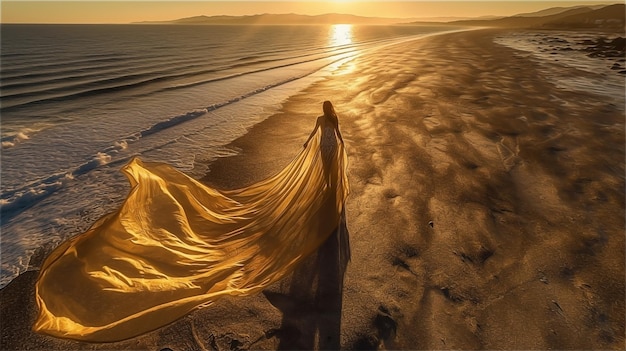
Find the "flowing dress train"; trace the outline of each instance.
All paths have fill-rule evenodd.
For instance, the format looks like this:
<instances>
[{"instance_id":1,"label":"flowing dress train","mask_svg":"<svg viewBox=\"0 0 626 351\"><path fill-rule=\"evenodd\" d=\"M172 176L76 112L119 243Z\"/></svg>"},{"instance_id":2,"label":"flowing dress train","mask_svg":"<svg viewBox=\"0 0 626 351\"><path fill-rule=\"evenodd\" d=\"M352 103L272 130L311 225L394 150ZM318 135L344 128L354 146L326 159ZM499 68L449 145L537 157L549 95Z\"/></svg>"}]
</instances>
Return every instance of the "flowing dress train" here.
<instances>
[{"instance_id":1,"label":"flowing dress train","mask_svg":"<svg viewBox=\"0 0 626 351\"><path fill-rule=\"evenodd\" d=\"M36 299L39 309L39 315L33 327L35 331L58 337L95 342L109 342L127 339L169 324L195 309L209 305L223 295L244 295L256 293L289 273L296 264L319 247L339 224L348 192L348 183L346 174L347 160L343 144L338 143L333 129L332 135L320 130L288 166L272 177L242 189L223 191L207 187L166 164L142 162L135 158L122 169L133 187L120 209L98 220L89 230L63 243L50 254L42 266L36 285Z\"/></svg>"}]
</instances>

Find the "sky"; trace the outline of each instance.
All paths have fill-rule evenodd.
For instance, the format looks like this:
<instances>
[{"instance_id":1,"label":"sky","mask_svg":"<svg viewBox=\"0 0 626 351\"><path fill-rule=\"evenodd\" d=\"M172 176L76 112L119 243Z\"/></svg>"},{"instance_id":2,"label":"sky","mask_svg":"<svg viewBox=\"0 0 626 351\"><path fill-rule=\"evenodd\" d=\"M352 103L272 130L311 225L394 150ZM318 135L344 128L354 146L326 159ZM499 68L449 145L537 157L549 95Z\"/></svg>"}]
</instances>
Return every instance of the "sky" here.
<instances>
[{"instance_id":1,"label":"sky","mask_svg":"<svg viewBox=\"0 0 626 351\"><path fill-rule=\"evenodd\" d=\"M620 1L600 1L596 0L580 1L457 1L370 1L348 0L324 1L156 1L118 1L114 0L104 1L62 1L0 0L0 13L1 23L127 23L145 21L163 21L202 15L249 15L267 13L293 13L309 15L315 15L327 13L341 13L372 17L406 18L447 17L507 16L527 12L532 12L552 7L563 7L589 4L593 5L615 3Z\"/></svg>"}]
</instances>

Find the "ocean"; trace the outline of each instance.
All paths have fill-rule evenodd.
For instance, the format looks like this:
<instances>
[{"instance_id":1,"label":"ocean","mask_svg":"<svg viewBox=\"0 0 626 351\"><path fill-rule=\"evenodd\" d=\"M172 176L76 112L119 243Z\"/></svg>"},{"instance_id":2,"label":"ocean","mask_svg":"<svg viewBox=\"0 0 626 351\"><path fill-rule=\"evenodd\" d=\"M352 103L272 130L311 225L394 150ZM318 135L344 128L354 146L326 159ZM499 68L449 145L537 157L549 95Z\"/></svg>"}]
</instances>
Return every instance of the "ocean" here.
<instances>
[{"instance_id":1,"label":"ocean","mask_svg":"<svg viewBox=\"0 0 626 351\"><path fill-rule=\"evenodd\" d=\"M116 209L127 195L130 185L118 170L135 155L149 161L166 162L196 178L203 176L207 169L193 168L196 158L207 160L234 154L226 145L278 110L282 102L356 56L397 43L452 29L448 27L409 26L194 26L172 25L3 25L0 56L1 176L1 288L26 269L31 256L40 248L49 248L85 230L99 217ZM312 115L320 112L312 107Z\"/></svg>"}]
</instances>

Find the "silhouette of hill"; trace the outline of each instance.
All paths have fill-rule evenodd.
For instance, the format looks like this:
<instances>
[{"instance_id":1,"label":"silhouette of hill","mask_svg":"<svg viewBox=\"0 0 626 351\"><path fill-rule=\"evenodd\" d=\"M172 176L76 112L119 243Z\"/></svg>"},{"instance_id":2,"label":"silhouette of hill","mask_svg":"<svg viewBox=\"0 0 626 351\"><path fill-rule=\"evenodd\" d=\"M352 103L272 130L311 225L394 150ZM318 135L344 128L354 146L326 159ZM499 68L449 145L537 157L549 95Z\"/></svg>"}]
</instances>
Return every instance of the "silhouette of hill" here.
<instances>
[{"instance_id":1,"label":"silhouette of hill","mask_svg":"<svg viewBox=\"0 0 626 351\"><path fill-rule=\"evenodd\" d=\"M508 27L537 27L549 22L574 15L581 14L593 11L590 7L579 7L578 8L570 9L556 14L545 16L536 17L522 16L515 16L492 20L471 20L448 22L452 24L474 26L485 26Z\"/></svg>"},{"instance_id":2,"label":"silhouette of hill","mask_svg":"<svg viewBox=\"0 0 626 351\"><path fill-rule=\"evenodd\" d=\"M524 28L572 28L623 29L625 24L624 18L625 8L624 4L609 5L578 6L570 7L555 7L535 12L500 18L484 17L468 19L445 21L452 18L395 18L367 17L335 13L311 16L291 13L287 14L264 14L240 16L229 16L225 15L211 16L196 16L167 21L134 22L140 24L219 25L288 25L335 24L347 23L352 24L398 24L431 25L441 24L448 25Z\"/></svg>"},{"instance_id":3,"label":"silhouette of hill","mask_svg":"<svg viewBox=\"0 0 626 351\"><path fill-rule=\"evenodd\" d=\"M454 21L469 20L491 20L503 18L505 16L491 16L469 17L451 17L419 17L416 22L412 22L410 23L423 22L436 22L445 23ZM411 19L406 19L402 22L407 22Z\"/></svg>"},{"instance_id":4,"label":"silhouette of hill","mask_svg":"<svg viewBox=\"0 0 626 351\"><path fill-rule=\"evenodd\" d=\"M297 24L303 25L310 24L339 24L343 23L358 24L384 24L405 23L416 19L398 18L367 17L345 14L335 14L337 13L309 16L311 15L289 14L265 14L241 16L197 16L179 19L171 21L149 22L136 22L140 24L196 24L219 25L283 25L288 24L292 25Z\"/></svg>"},{"instance_id":5,"label":"silhouette of hill","mask_svg":"<svg viewBox=\"0 0 626 351\"><path fill-rule=\"evenodd\" d=\"M584 28L607 29L624 29L625 4L613 4L615 5L590 6L567 8L553 8L533 13L524 14L493 20L469 20L448 22L448 24L475 26L504 27L521 28L550 28L573 29Z\"/></svg>"},{"instance_id":6,"label":"silhouette of hill","mask_svg":"<svg viewBox=\"0 0 626 351\"><path fill-rule=\"evenodd\" d=\"M564 28L570 28L574 27L579 28L593 28L622 29L625 27L626 5L622 4L615 4L588 12L573 15L558 19L553 20L543 24L543 27Z\"/></svg>"},{"instance_id":7,"label":"silhouette of hill","mask_svg":"<svg viewBox=\"0 0 626 351\"><path fill-rule=\"evenodd\" d=\"M603 5L596 5L592 6L588 5L575 6L571 7L554 7L534 12L528 13L516 14L515 17L539 17L555 15L559 14L572 9L587 7L594 10L602 8L608 5L605 4Z\"/></svg>"}]
</instances>

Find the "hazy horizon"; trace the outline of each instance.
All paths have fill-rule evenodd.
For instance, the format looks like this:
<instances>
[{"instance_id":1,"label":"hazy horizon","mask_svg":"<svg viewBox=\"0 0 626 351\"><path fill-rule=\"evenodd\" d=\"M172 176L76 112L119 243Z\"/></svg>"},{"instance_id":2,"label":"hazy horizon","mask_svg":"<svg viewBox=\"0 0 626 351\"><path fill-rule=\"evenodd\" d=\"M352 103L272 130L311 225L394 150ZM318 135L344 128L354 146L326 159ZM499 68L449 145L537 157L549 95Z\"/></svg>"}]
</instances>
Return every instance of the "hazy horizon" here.
<instances>
[{"instance_id":1,"label":"hazy horizon","mask_svg":"<svg viewBox=\"0 0 626 351\"><path fill-rule=\"evenodd\" d=\"M591 0L587 1L410 1L357 1L353 0L335 1L229 1L178 2L168 1L42 1L19 0L17 1L1 1L1 23L60 24L125 24L148 21L167 21L196 16L216 16L220 15L237 16L265 14L286 14L317 15L333 13L370 17L395 18L471 18L487 16L509 16L522 13L533 12L555 7L568 7L572 6L612 4L620 2Z\"/></svg>"}]
</instances>

